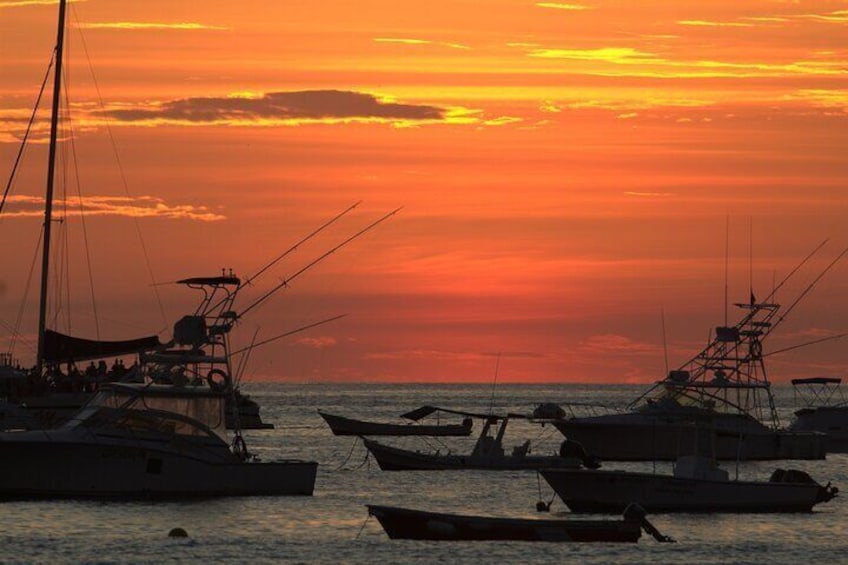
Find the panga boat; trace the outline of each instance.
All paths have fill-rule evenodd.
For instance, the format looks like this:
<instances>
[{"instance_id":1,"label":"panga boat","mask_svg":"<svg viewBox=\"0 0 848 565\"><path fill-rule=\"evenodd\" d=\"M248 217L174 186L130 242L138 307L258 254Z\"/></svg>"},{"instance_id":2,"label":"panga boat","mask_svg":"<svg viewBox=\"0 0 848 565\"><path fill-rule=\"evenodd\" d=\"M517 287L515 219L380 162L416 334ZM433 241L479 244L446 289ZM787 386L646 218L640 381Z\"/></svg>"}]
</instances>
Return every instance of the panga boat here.
<instances>
[{"instance_id":1,"label":"panga boat","mask_svg":"<svg viewBox=\"0 0 848 565\"><path fill-rule=\"evenodd\" d=\"M709 421L712 431L715 458L726 460L825 459L828 438L820 432L782 429L780 425L764 363L763 341L785 316L778 316L780 305L770 302L757 302L752 295L752 302L736 304L744 313L736 325L717 327L708 345L678 369L674 370L620 412L609 411L606 407L570 406L572 416L552 419L552 423L567 437L582 444L588 452L604 461L639 460L675 460L681 453L680 447L693 443L697 428Z\"/></svg>"},{"instance_id":2,"label":"panga boat","mask_svg":"<svg viewBox=\"0 0 848 565\"><path fill-rule=\"evenodd\" d=\"M108 497L113 498L172 498L232 495L312 495L318 463L295 460L260 462L247 453L242 439L237 435L233 447L225 439L224 394L207 389L169 385L105 384L78 414L58 429L0 433L0 498Z\"/></svg>"},{"instance_id":3,"label":"panga boat","mask_svg":"<svg viewBox=\"0 0 848 565\"><path fill-rule=\"evenodd\" d=\"M844 396L840 387L841 378L831 377L794 378L791 382L797 399L803 399L805 406L795 411L795 419L790 425L788 429L799 432L819 432L827 434L827 452L832 453L848 453L848 401Z\"/></svg>"},{"instance_id":4,"label":"panga boat","mask_svg":"<svg viewBox=\"0 0 848 565\"><path fill-rule=\"evenodd\" d=\"M320 411L317 411L330 427L334 435L341 436L367 435L378 436L467 436L471 434L473 421L470 417L465 417L461 424L419 424L419 420L441 409L429 406L425 406L400 416L409 420L407 424L374 422L353 419Z\"/></svg>"},{"instance_id":5,"label":"panga boat","mask_svg":"<svg viewBox=\"0 0 848 565\"><path fill-rule=\"evenodd\" d=\"M582 465L593 467L599 466L596 460L588 456L579 444L567 440L563 442L558 455L529 455L530 441L514 447L512 453L507 456L503 447L503 437L510 417L498 416L489 416L470 455L412 451L382 444L367 438L363 438L364 445L374 457L382 470L392 471L413 470L454 470L471 469L494 470L535 470L543 468L578 468ZM494 437L489 434L491 427L500 421L497 432Z\"/></svg>"},{"instance_id":6,"label":"panga boat","mask_svg":"<svg viewBox=\"0 0 848 565\"><path fill-rule=\"evenodd\" d=\"M369 515L376 517L390 539L434 540L447 541L512 541L583 542L638 542L643 528L660 542L675 541L661 534L645 517L645 512L634 505L626 510L623 520L586 520L506 518L449 514L386 506L367 505Z\"/></svg>"},{"instance_id":7,"label":"panga boat","mask_svg":"<svg viewBox=\"0 0 848 565\"><path fill-rule=\"evenodd\" d=\"M768 481L752 481L730 480L727 471L716 467L712 461L700 456L686 456L678 459L673 476L647 473L609 470L569 470L547 469L539 472L572 512L613 513L621 512L629 503L636 503L651 513L674 512L736 512L740 513L809 512L818 503L828 501L836 496L837 489L828 485L822 486L802 471L777 469Z\"/></svg>"}]
</instances>

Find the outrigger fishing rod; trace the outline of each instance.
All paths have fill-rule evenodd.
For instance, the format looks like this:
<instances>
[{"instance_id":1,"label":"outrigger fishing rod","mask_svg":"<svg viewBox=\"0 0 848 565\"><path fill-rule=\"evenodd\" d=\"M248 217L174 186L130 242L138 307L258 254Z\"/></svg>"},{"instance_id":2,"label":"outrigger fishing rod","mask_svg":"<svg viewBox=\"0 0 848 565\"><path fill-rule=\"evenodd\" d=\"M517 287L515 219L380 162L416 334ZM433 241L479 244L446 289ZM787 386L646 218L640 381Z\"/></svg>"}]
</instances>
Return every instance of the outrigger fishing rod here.
<instances>
[{"instance_id":1,"label":"outrigger fishing rod","mask_svg":"<svg viewBox=\"0 0 848 565\"><path fill-rule=\"evenodd\" d=\"M293 280L323 260L327 257L393 216L403 208L399 207L363 228L334 247L330 249L306 265L289 277L283 280L252 303L240 313L238 315L239 319L247 313L260 305L278 291L288 286ZM253 279L257 278L254 275Z\"/></svg>"}]
</instances>

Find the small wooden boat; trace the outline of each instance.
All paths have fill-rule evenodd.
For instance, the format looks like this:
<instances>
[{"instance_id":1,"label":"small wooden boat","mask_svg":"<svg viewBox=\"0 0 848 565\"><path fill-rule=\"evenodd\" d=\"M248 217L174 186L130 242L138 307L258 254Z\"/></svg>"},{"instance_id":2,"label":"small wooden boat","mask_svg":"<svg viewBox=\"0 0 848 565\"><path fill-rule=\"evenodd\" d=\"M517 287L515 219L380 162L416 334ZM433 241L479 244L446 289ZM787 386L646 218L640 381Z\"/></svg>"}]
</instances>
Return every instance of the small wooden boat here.
<instances>
[{"instance_id":1,"label":"small wooden boat","mask_svg":"<svg viewBox=\"0 0 848 565\"><path fill-rule=\"evenodd\" d=\"M430 512L389 506L367 505L369 516L375 516L378 520L390 539L434 540L449 541L514 541L581 542L638 542L643 528L659 541L668 542L673 540L661 534L646 520L644 511L635 507L627 511L622 520L588 520L503 518Z\"/></svg>"},{"instance_id":2,"label":"small wooden boat","mask_svg":"<svg viewBox=\"0 0 848 565\"><path fill-rule=\"evenodd\" d=\"M382 470L391 471L416 470L460 470L471 469L494 470L536 470L546 468L565 468L576 469L583 465L594 468L599 466L595 460L587 455L580 445L565 439L558 454L544 455L529 455L530 442L515 446L510 454L505 453L502 440L509 418L508 416L490 416L487 420L471 454L464 454L421 452L408 450L386 445L363 437L364 445L374 457ZM489 434L490 428L500 420L500 424L494 437Z\"/></svg>"},{"instance_id":3,"label":"small wooden boat","mask_svg":"<svg viewBox=\"0 0 848 565\"><path fill-rule=\"evenodd\" d=\"M341 436L367 435L378 436L467 436L471 434L472 428L472 418L465 418L461 424L419 424L412 420L408 424L373 422L353 419L318 411L321 416L330 427L334 435Z\"/></svg>"},{"instance_id":4,"label":"small wooden boat","mask_svg":"<svg viewBox=\"0 0 848 565\"><path fill-rule=\"evenodd\" d=\"M769 481L750 481L730 480L726 471L714 467L710 470L699 464L700 457L679 458L674 476L624 471L549 469L541 470L541 474L572 512L603 513L619 513L630 503L637 503L649 512L730 512L741 513L810 512L815 504L828 501L836 496L837 488L820 484L802 471L777 469Z\"/></svg>"}]
</instances>

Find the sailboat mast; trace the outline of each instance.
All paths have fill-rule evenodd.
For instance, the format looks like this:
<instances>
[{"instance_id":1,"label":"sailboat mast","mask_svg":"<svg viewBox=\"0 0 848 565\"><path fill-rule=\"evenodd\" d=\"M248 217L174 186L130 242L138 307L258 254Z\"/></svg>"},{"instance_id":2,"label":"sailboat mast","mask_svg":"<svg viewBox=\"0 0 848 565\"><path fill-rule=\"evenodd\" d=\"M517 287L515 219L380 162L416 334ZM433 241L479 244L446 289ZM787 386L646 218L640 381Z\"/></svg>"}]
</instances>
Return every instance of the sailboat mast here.
<instances>
[{"instance_id":1,"label":"sailboat mast","mask_svg":"<svg viewBox=\"0 0 848 565\"><path fill-rule=\"evenodd\" d=\"M52 212L55 170L59 109L61 97L61 87L66 0L60 0L57 37L52 106L47 179L45 198L43 241L39 312L38 343L36 369L39 374L42 372L45 349L44 337L46 328L46 319L51 231L52 225Z\"/></svg>"}]
</instances>

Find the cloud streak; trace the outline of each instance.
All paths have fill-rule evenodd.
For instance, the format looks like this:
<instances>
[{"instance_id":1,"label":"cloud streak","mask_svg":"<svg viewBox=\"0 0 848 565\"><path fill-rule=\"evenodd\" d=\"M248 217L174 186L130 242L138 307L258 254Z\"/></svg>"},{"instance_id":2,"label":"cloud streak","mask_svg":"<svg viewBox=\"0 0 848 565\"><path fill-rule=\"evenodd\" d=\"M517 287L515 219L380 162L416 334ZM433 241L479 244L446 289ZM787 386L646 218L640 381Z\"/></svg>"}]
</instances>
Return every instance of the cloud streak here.
<instances>
[{"instance_id":1,"label":"cloud streak","mask_svg":"<svg viewBox=\"0 0 848 565\"><path fill-rule=\"evenodd\" d=\"M443 121L447 116L449 111L440 107L428 105L402 104L367 93L336 90L316 90L310 91L272 92L259 95L245 95L225 97L196 97L153 103L146 107L114 108L100 112L119 121L127 122L248 125L288 125L313 122L330 123L354 121L400 123L411 122Z\"/></svg>"},{"instance_id":2,"label":"cloud streak","mask_svg":"<svg viewBox=\"0 0 848 565\"><path fill-rule=\"evenodd\" d=\"M0 9L12 7L21 7L34 6L53 5L58 4L58 0L11 0L9 1L0 1ZM74 2L85 1L83 0L68 0L69 3Z\"/></svg>"},{"instance_id":3,"label":"cloud streak","mask_svg":"<svg viewBox=\"0 0 848 565\"><path fill-rule=\"evenodd\" d=\"M184 219L207 222L225 220L225 216L212 212L206 206L183 205L169 205L162 199L150 196L143 196L135 198L111 196L84 196L80 198L60 199L54 200L55 215L74 216L116 216L144 218ZM40 197L17 195L12 195L7 199L8 209L3 213L6 218L24 218L41 217L43 213L44 199Z\"/></svg>"},{"instance_id":4,"label":"cloud streak","mask_svg":"<svg viewBox=\"0 0 848 565\"><path fill-rule=\"evenodd\" d=\"M536 7L569 11L581 11L591 9L589 6L578 4L572 4L549 2L537 2Z\"/></svg>"},{"instance_id":5,"label":"cloud streak","mask_svg":"<svg viewBox=\"0 0 848 565\"><path fill-rule=\"evenodd\" d=\"M410 45L433 45L447 47L454 49L468 50L470 47L466 45L458 43L427 40L411 38L374 38L374 41L380 43L396 43Z\"/></svg>"},{"instance_id":6,"label":"cloud streak","mask_svg":"<svg viewBox=\"0 0 848 565\"><path fill-rule=\"evenodd\" d=\"M210 25L193 22L166 23L162 22L94 22L90 23L80 23L77 27L84 29L92 29L96 30L105 29L132 30L208 30L217 31L230 29L226 27Z\"/></svg>"}]
</instances>

